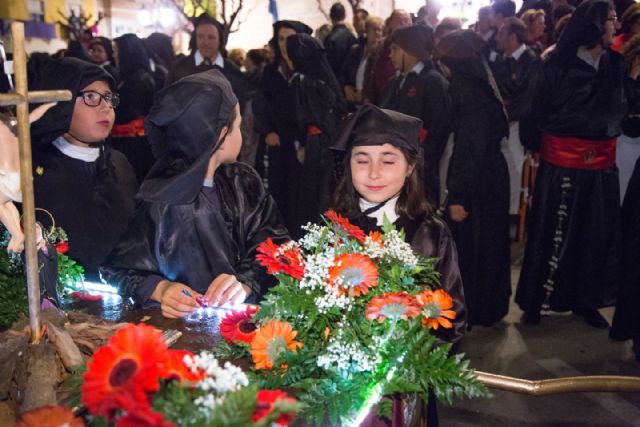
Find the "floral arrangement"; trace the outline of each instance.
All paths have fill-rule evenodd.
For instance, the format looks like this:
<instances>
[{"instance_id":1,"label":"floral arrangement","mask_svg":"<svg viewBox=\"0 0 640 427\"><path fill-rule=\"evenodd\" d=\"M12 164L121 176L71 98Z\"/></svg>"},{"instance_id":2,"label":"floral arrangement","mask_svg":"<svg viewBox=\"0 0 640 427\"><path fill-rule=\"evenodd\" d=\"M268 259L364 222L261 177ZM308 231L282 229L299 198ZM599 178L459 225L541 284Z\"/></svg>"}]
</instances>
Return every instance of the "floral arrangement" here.
<instances>
[{"instance_id":1,"label":"floral arrangement","mask_svg":"<svg viewBox=\"0 0 640 427\"><path fill-rule=\"evenodd\" d=\"M0 294L6 297L0 301L0 328L10 326L18 319L21 314L28 314L28 301L25 275L22 257L18 254L8 252L7 248L11 235L0 223ZM56 252L58 264L57 290L59 296L67 296L79 289L84 281L84 269L75 261L65 255L69 248L67 236L63 229L59 227L51 227L45 235L47 241L52 244Z\"/></svg>"},{"instance_id":2,"label":"floral arrangement","mask_svg":"<svg viewBox=\"0 0 640 427\"><path fill-rule=\"evenodd\" d=\"M225 342L217 348L218 355L225 358L250 358L254 364L248 378L264 388L290 390L304 405L300 415L308 422L319 424L329 421L331 425L357 423L378 402L378 415L391 418L391 400L380 397L401 393L417 395L426 401L431 391L442 401L451 402L453 397L475 397L489 394L460 354L450 355L450 344L441 344L433 331L451 328L456 315L451 296L438 287L438 275L434 268L435 260L419 257L405 241L403 233L387 223L381 232L366 233L332 210L325 214L325 226L309 224L303 228L308 232L302 239L277 246L270 239L259 246L257 258L280 282L267 293L260 308L249 307L243 312L232 311L221 323L220 330Z\"/></svg>"},{"instance_id":3,"label":"floral arrangement","mask_svg":"<svg viewBox=\"0 0 640 427\"><path fill-rule=\"evenodd\" d=\"M110 339L107 345L97 350L88 364L80 389L82 402L89 411L88 422L94 426L139 427L174 427L269 426L273 425L286 426L293 418L300 404L280 390L260 390L254 385L250 385L247 377L240 368L228 362L222 365L211 353L205 352L195 355L185 350L172 350L168 348L160 332L149 325L141 324L128 324L117 331ZM85 422L63 407L44 407L24 415L18 425L26 427L50 425L44 421L57 417L63 420L58 425L82 426Z\"/></svg>"}]
</instances>

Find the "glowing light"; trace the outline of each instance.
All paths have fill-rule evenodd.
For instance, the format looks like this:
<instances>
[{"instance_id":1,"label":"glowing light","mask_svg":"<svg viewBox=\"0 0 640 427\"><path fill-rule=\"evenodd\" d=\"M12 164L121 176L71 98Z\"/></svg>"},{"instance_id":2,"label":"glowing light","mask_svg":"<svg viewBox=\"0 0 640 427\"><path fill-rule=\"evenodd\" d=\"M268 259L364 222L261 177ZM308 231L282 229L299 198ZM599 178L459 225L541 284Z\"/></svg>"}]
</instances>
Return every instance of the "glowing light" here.
<instances>
[{"instance_id":1,"label":"glowing light","mask_svg":"<svg viewBox=\"0 0 640 427\"><path fill-rule=\"evenodd\" d=\"M359 427L372 410L373 406L377 404L380 400L382 396L382 391L384 382L380 382L373 386L369 392L362 407L356 417L347 425L353 427ZM390 369L386 376L386 381L390 381L393 377L397 367L392 367L394 368Z\"/></svg>"}]
</instances>

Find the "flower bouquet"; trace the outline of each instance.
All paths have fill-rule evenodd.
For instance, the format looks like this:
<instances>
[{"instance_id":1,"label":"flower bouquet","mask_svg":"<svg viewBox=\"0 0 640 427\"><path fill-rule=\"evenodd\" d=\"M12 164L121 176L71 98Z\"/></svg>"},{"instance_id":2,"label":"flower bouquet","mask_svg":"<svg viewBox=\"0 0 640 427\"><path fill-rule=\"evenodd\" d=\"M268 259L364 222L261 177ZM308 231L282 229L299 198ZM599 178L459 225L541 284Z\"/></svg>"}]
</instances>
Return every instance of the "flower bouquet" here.
<instances>
[{"instance_id":1,"label":"flower bouquet","mask_svg":"<svg viewBox=\"0 0 640 427\"><path fill-rule=\"evenodd\" d=\"M141 427L175 427L270 426L274 424L284 426L293 418L300 405L295 400L280 390L258 390L257 385L251 385L242 370L228 362L221 366L209 351L194 355L185 350L172 350L168 348L160 332L152 327L144 324L128 324L117 331L106 345L97 350L88 364L80 389L82 402L88 410L88 419L92 426ZM25 414L18 425L24 427L51 425L47 422L56 417L65 421L54 425L83 426L83 420L74 416L67 407L45 407Z\"/></svg>"},{"instance_id":2,"label":"flower bouquet","mask_svg":"<svg viewBox=\"0 0 640 427\"><path fill-rule=\"evenodd\" d=\"M391 400L383 397L399 393L419 396L426 401L430 392L447 403L454 397L486 396L488 392L476 378L462 354L450 355L450 344L442 344L432 331L453 327L451 321L456 317L451 296L438 287L438 274L434 268L435 260L418 257L404 239L404 234L385 223L382 233L374 232L368 235L333 211L328 211L324 226L309 224L303 228L308 232L302 239L277 246L270 239L259 246L257 258L280 282L268 291L259 309L249 307L243 312L232 312L222 321L220 329L225 342L217 348L218 356L229 359L248 357L254 362L248 379L264 388L290 390L304 405L300 415L307 422L320 424L328 420L331 425L346 424L358 425L376 403L379 416L391 417Z\"/></svg>"}]
</instances>

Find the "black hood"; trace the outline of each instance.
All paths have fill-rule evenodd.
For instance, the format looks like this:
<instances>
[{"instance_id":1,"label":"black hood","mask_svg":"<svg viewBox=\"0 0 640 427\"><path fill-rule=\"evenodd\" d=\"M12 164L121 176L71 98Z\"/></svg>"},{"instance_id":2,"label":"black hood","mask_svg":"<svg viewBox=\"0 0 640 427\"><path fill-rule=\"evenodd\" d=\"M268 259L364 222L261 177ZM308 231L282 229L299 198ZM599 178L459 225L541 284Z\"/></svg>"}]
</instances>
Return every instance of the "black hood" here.
<instances>
[{"instance_id":1,"label":"black hood","mask_svg":"<svg viewBox=\"0 0 640 427\"><path fill-rule=\"evenodd\" d=\"M211 155L220 147L218 140L224 126L228 126L233 111L238 101L233 92L229 82L219 70L212 70L188 76L174 83L161 92L145 120L145 132L157 160L142 184L137 197L144 200L174 204L189 204L196 198L201 188Z\"/></svg>"},{"instance_id":2,"label":"black hood","mask_svg":"<svg viewBox=\"0 0 640 427\"><path fill-rule=\"evenodd\" d=\"M72 99L68 101L58 102L58 104L51 108L36 122L31 127L32 146L37 147L51 142L69 130L75 102L76 96L81 90L96 81L105 81L113 91L115 83L113 77L101 67L88 62L73 58L66 58L62 59L50 59L45 61L39 60L37 66L33 63L29 68L29 74L32 80L28 83L30 91L45 90L69 90L72 94Z\"/></svg>"},{"instance_id":3,"label":"black hood","mask_svg":"<svg viewBox=\"0 0 640 427\"><path fill-rule=\"evenodd\" d=\"M293 29L297 33L312 34L313 30L308 26L302 22L291 20L283 20L273 23L273 37L269 42L271 45L274 52L276 61L278 61L282 58L282 54L279 47L278 40L278 33L281 28L286 28Z\"/></svg>"}]
</instances>

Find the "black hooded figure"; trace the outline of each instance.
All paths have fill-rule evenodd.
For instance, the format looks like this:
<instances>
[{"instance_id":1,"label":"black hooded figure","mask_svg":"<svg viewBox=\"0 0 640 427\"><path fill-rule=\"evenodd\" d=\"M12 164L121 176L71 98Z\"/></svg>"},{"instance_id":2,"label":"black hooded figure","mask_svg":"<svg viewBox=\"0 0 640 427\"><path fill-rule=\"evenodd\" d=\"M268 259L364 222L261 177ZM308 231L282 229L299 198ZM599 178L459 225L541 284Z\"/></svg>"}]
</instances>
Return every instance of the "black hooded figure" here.
<instances>
[{"instance_id":1,"label":"black hooded figure","mask_svg":"<svg viewBox=\"0 0 640 427\"><path fill-rule=\"evenodd\" d=\"M524 321L539 322L541 310L572 311L584 316L588 324L605 329L609 325L596 309L612 304L620 276L620 251L621 239L618 172L615 163L615 144L629 105L637 100L637 84L630 78L622 56L608 49L615 31L615 12L610 2L602 0L587 0L577 8L553 52L545 63L534 101L532 113L521 122L521 139L525 147L540 154L540 162L529 220L527 245L515 300L525 312Z\"/></svg>"},{"instance_id":2,"label":"black hooded figure","mask_svg":"<svg viewBox=\"0 0 640 427\"><path fill-rule=\"evenodd\" d=\"M228 81L218 70L211 70L183 78L161 92L145 123L148 136L158 160L141 186L133 219L127 231L101 271L108 282L118 286L121 294L134 299L138 305L153 305L154 301L162 303L163 314L175 317L188 314L188 307L174 311L165 307L166 301L155 293L162 283L169 283L192 295L205 294L220 275L233 275L239 283L250 289L249 302L256 302L273 280L255 260L257 246L268 238L280 243L289 239L274 201L265 190L257 173L246 164L225 161L216 168L212 179L204 179L211 171L211 162L216 154L229 149L226 144L238 129L240 116L236 118L237 100Z\"/></svg>"},{"instance_id":3,"label":"black hooded figure","mask_svg":"<svg viewBox=\"0 0 640 427\"><path fill-rule=\"evenodd\" d=\"M453 115L454 146L448 169L447 184L447 220L456 241L469 316L469 324L489 326L499 321L507 314L511 290L510 278L509 205L509 178L506 161L501 151L501 141L508 136L508 121L499 92L485 58L486 44L478 35L470 31L457 31L444 37L436 47L435 56L442 66L444 72L449 75Z\"/></svg>"},{"instance_id":4,"label":"black hooded figure","mask_svg":"<svg viewBox=\"0 0 640 427\"><path fill-rule=\"evenodd\" d=\"M142 40L134 34L126 34L115 39L114 42L117 48L117 62L120 74L118 89L122 102L116 112L116 120L112 132L112 145L126 156L134 169L138 182L142 182L154 162L154 158L144 131L144 118L149 111L153 103L156 90L155 80L150 67L149 56Z\"/></svg>"},{"instance_id":5,"label":"black hooded figure","mask_svg":"<svg viewBox=\"0 0 640 427\"><path fill-rule=\"evenodd\" d=\"M273 62L265 67L260 85L253 105L256 131L264 138L265 144L259 144L256 164L261 175L265 178L268 189L276 201L288 228L292 231L298 226L296 209L301 167L296 157L297 149L306 136L306 132L301 132L294 122L297 115L293 88L288 84L293 72L286 58L286 52L281 51L281 44L286 51L286 37L296 33L312 34L312 29L303 23L296 21L279 21L273 24L274 36L270 42L275 54Z\"/></svg>"},{"instance_id":6,"label":"black hooded figure","mask_svg":"<svg viewBox=\"0 0 640 427\"><path fill-rule=\"evenodd\" d=\"M119 78L119 74L113 54L112 41L105 37L95 37L90 41L89 46L89 53L93 62L105 69L108 73L112 75L115 81L118 82ZM98 62L95 58L93 52L95 50L100 50L100 47L103 51L106 56L106 61L102 62Z\"/></svg>"},{"instance_id":7,"label":"black hooded figure","mask_svg":"<svg viewBox=\"0 0 640 427\"><path fill-rule=\"evenodd\" d=\"M295 101L296 121L302 138L300 142L302 146L298 150L299 158L303 160L300 183L300 191L297 201L296 213L298 227L290 231L294 238L301 237L299 226L311 222L317 222L328 207L333 167L333 153L329 149L341 118L346 112L346 105L336 78L328 63L322 46L318 40L307 34L302 33L288 37L286 46L287 52L293 66L294 74L289 81Z\"/></svg>"},{"instance_id":8,"label":"black hooded figure","mask_svg":"<svg viewBox=\"0 0 640 427\"><path fill-rule=\"evenodd\" d=\"M99 141L91 141L83 146L72 145L66 140L78 138L69 136L75 120L81 120L80 126L86 133L97 127L101 133L104 126L110 128L113 119L108 123L84 122L75 110L83 108L105 109L106 100L101 98L97 107L88 107L80 93L97 80L104 82L113 90L113 78L100 67L74 58L68 58L41 63L30 84L30 89L35 90L67 89L74 95L72 101L59 103L47 111L42 118L31 126L31 133L33 149L35 207L45 209L52 214L57 226L65 230L69 239L69 257L77 261L84 267L86 280L99 281L98 266L103 263L125 229L133 212L137 183L130 164L122 154ZM51 224L51 219L44 212L37 212L37 218L47 229Z\"/></svg>"}]
</instances>

